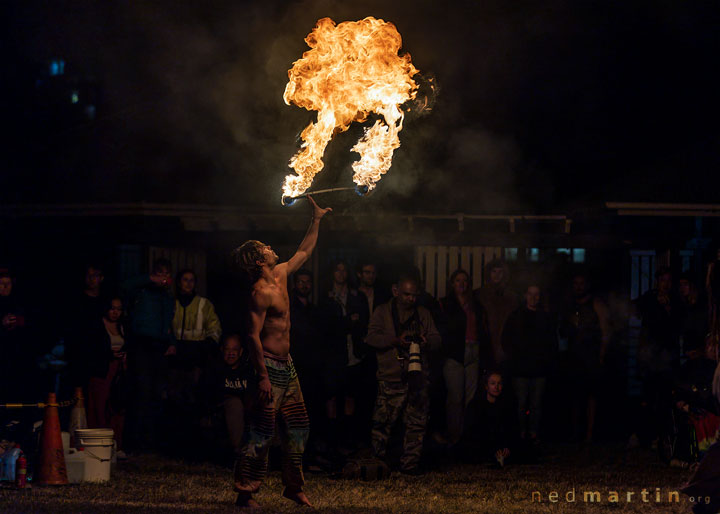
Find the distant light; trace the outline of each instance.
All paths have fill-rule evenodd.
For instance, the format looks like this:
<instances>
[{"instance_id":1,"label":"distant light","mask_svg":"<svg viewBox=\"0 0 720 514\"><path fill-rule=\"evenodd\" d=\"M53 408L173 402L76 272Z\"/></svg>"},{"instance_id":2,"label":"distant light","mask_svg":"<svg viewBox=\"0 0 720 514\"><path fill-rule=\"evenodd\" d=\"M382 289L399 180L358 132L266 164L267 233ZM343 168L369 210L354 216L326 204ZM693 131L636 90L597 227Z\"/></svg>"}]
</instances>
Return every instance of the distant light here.
<instances>
[{"instance_id":1,"label":"distant light","mask_svg":"<svg viewBox=\"0 0 720 514\"><path fill-rule=\"evenodd\" d=\"M689 272L691 269L691 261L693 258L695 253L693 249L680 250L679 255L681 259L681 273Z\"/></svg>"},{"instance_id":2,"label":"distant light","mask_svg":"<svg viewBox=\"0 0 720 514\"><path fill-rule=\"evenodd\" d=\"M73 91L71 95L71 101L73 104L77 104L79 101L79 95L78 91Z\"/></svg>"},{"instance_id":3,"label":"distant light","mask_svg":"<svg viewBox=\"0 0 720 514\"><path fill-rule=\"evenodd\" d=\"M574 248L572 251L572 261L575 263L584 263L585 261L585 256L586 252L585 249L581 248Z\"/></svg>"},{"instance_id":4,"label":"distant light","mask_svg":"<svg viewBox=\"0 0 720 514\"><path fill-rule=\"evenodd\" d=\"M518 249L516 248L505 248L505 260L510 261L516 261L518 257Z\"/></svg>"},{"instance_id":5,"label":"distant light","mask_svg":"<svg viewBox=\"0 0 720 514\"><path fill-rule=\"evenodd\" d=\"M64 70L65 64L64 60L51 60L49 67L49 74L52 76L58 76L64 74Z\"/></svg>"}]
</instances>

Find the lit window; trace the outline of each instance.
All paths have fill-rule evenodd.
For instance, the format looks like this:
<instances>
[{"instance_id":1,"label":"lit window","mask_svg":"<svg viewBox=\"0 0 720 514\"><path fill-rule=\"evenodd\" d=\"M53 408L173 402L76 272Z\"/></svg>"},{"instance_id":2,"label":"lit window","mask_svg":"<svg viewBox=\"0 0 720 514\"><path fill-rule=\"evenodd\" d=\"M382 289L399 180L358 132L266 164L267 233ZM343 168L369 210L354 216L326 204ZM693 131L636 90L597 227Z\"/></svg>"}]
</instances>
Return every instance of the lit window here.
<instances>
[{"instance_id":1,"label":"lit window","mask_svg":"<svg viewBox=\"0 0 720 514\"><path fill-rule=\"evenodd\" d=\"M691 261L694 256L694 250L682 250L678 252L681 259L681 272L685 273L691 270Z\"/></svg>"},{"instance_id":2,"label":"lit window","mask_svg":"<svg viewBox=\"0 0 720 514\"><path fill-rule=\"evenodd\" d=\"M559 254L571 255L571 249L569 248L557 248L556 251Z\"/></svg>"},{"instance_id":3,"label":"lit window","mask_svg":"<svg viewBox=\"0 0 720 514\"><path fill-rule=\"evenodd\" d=\"M518 249L516 248L505 248L504 252L505 254L505 259L508 261L516 261L518 256Z\"/></svg>"},{"instance_id":4,"label":"lit window","mask_svg":"<svg viewBox=\"0 0 720 514\"><path fill-rule=\"evenodd\" d=\"M584 263L585 261L585 249L581 248L576 248L572 250L572 259L574 263Z\"/></svg>"},{"instance_id":5,"label":"lit window","mask_svg":"<svg viewBox=\"0 0 720 514\"><path fill-rule=\"evenodd\" d=\"M539 253L540 253L538 248L531 248L527 250L527 257L528 261L533 262L538 262L539 260Z\"/></svg>"},{"instance_id":6,"label":"lit window","mask_svg":"<svg viewBox=\"0 0 720 514\"><path fill-rule=\"evenodd\" d=\"M51 60L49 67L49 74L53 76L64 75L64 70L65 62L62 60Z\"/></svg>"}]
</instances>

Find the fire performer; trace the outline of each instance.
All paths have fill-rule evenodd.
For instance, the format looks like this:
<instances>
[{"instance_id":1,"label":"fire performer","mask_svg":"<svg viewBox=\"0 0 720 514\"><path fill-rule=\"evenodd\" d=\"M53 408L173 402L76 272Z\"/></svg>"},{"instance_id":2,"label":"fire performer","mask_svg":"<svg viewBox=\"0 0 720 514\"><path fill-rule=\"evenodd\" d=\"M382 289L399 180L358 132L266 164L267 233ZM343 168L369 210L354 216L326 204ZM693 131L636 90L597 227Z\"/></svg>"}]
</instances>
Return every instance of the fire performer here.
<instances>
[{"instance_id":1,"label":"fire performer","mask_svg":"<svg viewBox=\"0 0 720 514\"><path fill-rule=\"evenodd\" d=\"M315 248L318 236L320 220L331 208L321 208L308 196L312 209L311 224L295 255L285 263L278 264L278 256L270 246L254 240L247 241L232 253L236 264L250 275L252 284L250 307L249 349L252 361L258 376L257 398L250 419L235 482L235 488L239 493L236 504L242 507L258 508L259 504L251 497L257 492L266 474L269 448L274 435L276 416L281 415L283 458L282 480L285 487L282 495L302 505L312 506L303 490L302 456L309 433L309 421L299 383L290 353L290 322L287 276L300 269Z\"/></svg>"}]
</instances>

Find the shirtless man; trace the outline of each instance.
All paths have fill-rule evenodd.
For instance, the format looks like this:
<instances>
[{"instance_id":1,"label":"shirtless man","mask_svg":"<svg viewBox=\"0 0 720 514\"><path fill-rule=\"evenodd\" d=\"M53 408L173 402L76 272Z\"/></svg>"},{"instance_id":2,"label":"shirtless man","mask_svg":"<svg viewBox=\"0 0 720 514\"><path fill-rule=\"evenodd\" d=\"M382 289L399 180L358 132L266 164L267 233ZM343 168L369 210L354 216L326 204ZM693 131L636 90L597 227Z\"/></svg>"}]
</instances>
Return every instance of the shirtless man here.
<instances>
[{"instance_id":1,"label":"shirtless man","mask_svg":"<svg viewBox=\"0 0 720 514\"><path fill-rule=\"evenodd\" d=\"M285 487L282 495L302 505L312 506L303 490L302 456L309 432L309 421L293 362L290 356L290 321L287 276L299 269L312 253L317 241L321 217L333 209L320 207L308 196L313 211L311 224L295 255L285 263L278 264L278 256L269 246L255 240L247 241L233 252L235 262L249 274L253 283L251 295L249 341L250 357L258 376L257 402L250 417L238 472L235 478L235 488L239 493L236 504L241 507L258 508L258 504L251 495L257 492L266 474L269 447L274 435L275 420L278 414L283 418L281 439L283 451L282 480Z\"/></svg>"}]
</instances>

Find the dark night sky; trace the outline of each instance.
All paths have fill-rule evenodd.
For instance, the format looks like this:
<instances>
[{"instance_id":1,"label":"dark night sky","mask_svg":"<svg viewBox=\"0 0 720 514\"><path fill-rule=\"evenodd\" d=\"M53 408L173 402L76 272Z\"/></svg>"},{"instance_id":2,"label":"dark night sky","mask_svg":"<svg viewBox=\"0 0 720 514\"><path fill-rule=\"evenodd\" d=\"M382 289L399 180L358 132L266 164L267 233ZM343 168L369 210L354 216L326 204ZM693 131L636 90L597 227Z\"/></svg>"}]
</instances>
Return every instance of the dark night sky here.
<instances>
[{"instance_id":1,"label":"dark night sky","mask_svg":"<svg viewBox=\"0 0 720 514\"><path fill-rule=\"evenodd\" d=\"M300 132L313 115L281 100L289 68L306 48L303 40L318 18L329 16L337 22L373 16L394 22L417 68L435 76L440 88L432 113L407 119L393 166L371 198L349 202L349 209L398 208L409 211L522 212L545 213L592 207L605 200L715 202L720 144L718 122L720 3L683 1L605 1L551 0L543 3L503 0L452 2L215 1L191 2L50 1L4 2L6 24L3 108L8 113L1 184L5 202L113 202L148 201L244 205L250 208L279 208L280 188ZM330 144L320 185L351 185L350 148L361 131L357 126ZM66 60L64 84L43 77L52 58ZM96 118L91 123L82 113L88 102L96 106ZM80 91L79 104L69 104L67 87Z\"/></svg>"}]
</instances>

